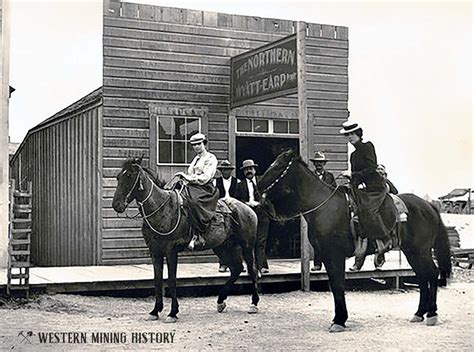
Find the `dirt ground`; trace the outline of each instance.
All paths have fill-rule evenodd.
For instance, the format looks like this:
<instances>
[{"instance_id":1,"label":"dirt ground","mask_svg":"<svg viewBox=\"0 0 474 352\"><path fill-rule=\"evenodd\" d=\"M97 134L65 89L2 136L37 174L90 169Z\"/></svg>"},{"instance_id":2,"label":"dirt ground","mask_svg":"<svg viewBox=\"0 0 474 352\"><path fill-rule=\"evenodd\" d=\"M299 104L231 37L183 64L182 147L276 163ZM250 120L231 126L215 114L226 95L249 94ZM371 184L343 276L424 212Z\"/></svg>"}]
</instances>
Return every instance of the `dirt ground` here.
<instances>
[{"instance_id":1,"label":"dirt ground","mask_svg":"<svg viewBox=\"0 0 474 352\"><path fill-rule=\"evenodd\" d=\"M0 350L25 350L29 351L48 350L148 350L152 349L183 350L306 350L474 350L473 323L474 282L471 269L456 269L453 282L446 288L441 288L438 295L439 323L431 328L423 323L408 323L418 304L418 292L416 288L405 291L393 291L347 292L349 318L346 332L334 334L328 332L333 313L333 301L330 292L295 292L261 295L260 312L254 315L247 314L250 296L232 296L227 300L228 308L224 313L216 313L216 297L181 297L179 319L176 324L166 324L162 318L157 321L145 321L146 313L153 308L154 297L142 298L91 297L75 295L40 295L27 304L9 303L0 307ZM119 342L99 343L91 339L98 333L115 333ZM39 332L64 333L77 332L75 343L73 334L60 335L52 336L52 343L39 343ZM165 313L170 309L170 299L165 299ZM143 339L139 344L138 335Z\"/></svg>"}]
</instances>

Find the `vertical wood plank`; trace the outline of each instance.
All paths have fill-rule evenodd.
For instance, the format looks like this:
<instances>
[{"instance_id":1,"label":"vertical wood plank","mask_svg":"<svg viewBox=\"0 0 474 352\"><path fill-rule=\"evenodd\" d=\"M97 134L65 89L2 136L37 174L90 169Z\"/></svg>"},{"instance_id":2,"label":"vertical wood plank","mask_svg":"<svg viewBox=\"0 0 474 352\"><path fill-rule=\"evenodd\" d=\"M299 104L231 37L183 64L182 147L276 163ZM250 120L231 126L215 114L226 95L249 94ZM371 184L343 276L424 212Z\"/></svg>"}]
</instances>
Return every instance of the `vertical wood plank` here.
<instances>
[{"instance_id":1,"label":"vertical wood plank","mask_svg":"<svg viewBox=\"0 0 474 352\"><path fill-rule=\"evenodd\" d=\"M157 152L157 132L158 128L157 123L157 115L150 112L149 113L149 120L150 118L149 124L150 128L149 133L149 168L155 172L157 172L157 164L158 159Z\"/></svg>"},{"instance_id":2,"label":"vertical wood plank","mask_svg":"<svg viewBox=\"0 0 474 352\"><path fill-rule=\"evenodd\" d=\"M98 108L95 124L96 132L94 140L95 140L95 150L96 162L93 163L95 179L96 199L96 227L97 231L96 246L96 252L97 264L100 265L103 263L102 258L102 239L103 235L102 216L102 200L103 188L102 184L103 180L103 98L101 98L101 102Z\"/></svg>"},{"instance_id":3,"label":"vertical wood plank","mask_svg":"<svg viewBox=\"0 0 474 352\"><path fill-rule=\"evenodd\" d=\"M228 148L229 152L228 155L228 159L232 164L232 165L236 166L236 130L235 126L236 122L236 110L234 109L229 112L228 121Z\"/></svg>"},{"instance_id":4,"label":"vertical wood plank","mask_svg":"<svg viewBox=\"0 0 474 352\"><path fill-rule=\"evenodd\" d=\"M306 36L307 24L304 22L298 22L297 27L297 49L298 55L297 59L298 67L298 99L299 121L300 155L305 162L309 162L309 150L308 146L311 140L307 130L310 124L307 106L306 73ZM301 289L304 291L310 291L310 256L308 236L308 226L303 216L301 218L300 232L301 240Z\"/></svg>"}]
</instances>

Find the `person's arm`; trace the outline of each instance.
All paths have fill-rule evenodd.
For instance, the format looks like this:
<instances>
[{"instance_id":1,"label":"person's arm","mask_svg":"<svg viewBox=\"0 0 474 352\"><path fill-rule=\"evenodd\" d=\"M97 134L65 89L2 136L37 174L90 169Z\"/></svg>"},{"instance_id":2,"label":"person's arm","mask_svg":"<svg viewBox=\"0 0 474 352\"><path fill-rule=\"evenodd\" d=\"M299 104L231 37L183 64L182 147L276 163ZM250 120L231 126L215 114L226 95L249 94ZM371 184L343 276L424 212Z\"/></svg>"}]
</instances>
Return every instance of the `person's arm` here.
<instances>
[{"instance_id":1,"label":"person's arm","mask_svg":"<svg viewBox=\"0 0 474 352\"><path fill-rule=\"evenodd\" d=\"M386 181L389 187L389 193L396 194L398 194L398 190L397 189L390 180L386 179Z\"/></svg>"}]
</instances>

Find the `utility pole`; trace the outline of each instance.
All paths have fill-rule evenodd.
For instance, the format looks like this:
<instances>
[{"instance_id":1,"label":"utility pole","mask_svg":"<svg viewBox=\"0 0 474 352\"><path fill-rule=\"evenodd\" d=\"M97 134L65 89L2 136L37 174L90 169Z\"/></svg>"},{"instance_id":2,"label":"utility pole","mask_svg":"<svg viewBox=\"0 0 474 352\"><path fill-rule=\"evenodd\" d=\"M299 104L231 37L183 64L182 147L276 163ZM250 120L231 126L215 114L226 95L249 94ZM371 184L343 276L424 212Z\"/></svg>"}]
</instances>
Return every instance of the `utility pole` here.
<instances>
[{"instance_id":1,"label":"utility pole","mask_svg":"<svg viewBox=\"0 0 474 352\"><path fill-rule=\"evenodd\" d=\"M10 15L9 0L0 0L0 96L1 100L0 105L0 268L6 268L7 264L8 248L8 235L9 221L8 217L9 211L9 158L8 137L9 133L8 120L8 102L10 93L9 82L9 67L10 45Z\"/></svg>"}]
</instances>

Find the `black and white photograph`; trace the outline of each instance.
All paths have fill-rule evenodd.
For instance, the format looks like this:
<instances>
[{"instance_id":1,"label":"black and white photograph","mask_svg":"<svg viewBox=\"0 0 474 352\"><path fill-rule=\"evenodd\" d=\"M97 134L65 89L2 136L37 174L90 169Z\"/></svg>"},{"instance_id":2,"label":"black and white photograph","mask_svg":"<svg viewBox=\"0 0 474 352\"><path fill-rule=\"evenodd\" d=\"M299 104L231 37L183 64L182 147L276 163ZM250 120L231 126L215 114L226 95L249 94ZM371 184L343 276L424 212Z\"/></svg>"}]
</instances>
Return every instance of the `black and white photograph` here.
<instances>
[{"instance_id":1,"label":"black and white photograph","mask_svg":"<svg viewBox=\"0 0 474 352\"><path fill-rule=\"evenodd\" d=\"M474 350L474 308L473 45L473 1L145 0L0 0L0 351L116 351L127 350L208 351L368 351Z\"/></svg>"}]
</instances>

